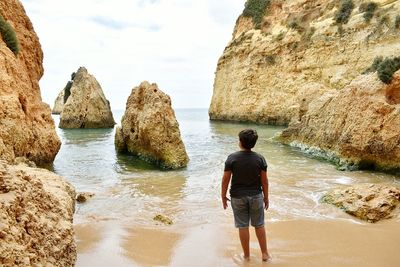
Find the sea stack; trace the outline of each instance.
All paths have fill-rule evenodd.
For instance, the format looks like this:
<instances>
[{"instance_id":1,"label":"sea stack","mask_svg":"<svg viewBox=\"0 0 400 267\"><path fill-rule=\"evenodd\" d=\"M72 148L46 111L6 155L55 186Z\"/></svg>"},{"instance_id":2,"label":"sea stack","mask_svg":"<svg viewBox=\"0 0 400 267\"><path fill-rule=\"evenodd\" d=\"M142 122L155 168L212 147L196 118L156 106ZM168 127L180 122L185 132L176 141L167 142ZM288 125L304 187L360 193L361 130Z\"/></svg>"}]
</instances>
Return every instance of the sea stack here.
<instances>
[{"instance_id":1,"label":"sea stack","mask_svg":"<svg viewBox=\"0 0 400 267\"><path fill-rule=\"evenodd\" d=\"M109 102L106 98L100 85L95 78L95 77L89 74L86 68L80 67L77 72L72 74L72 79L63 90L64 92L64 103L60 117L60 121L59 128L114 128L115 122L111 110Z\"/></svg>"},{"instance_id":2,"label":"sea stack","mask_svg":"<svg viewBox=\"0 0 400 267\"><path fill-rule=\"evenodd\" d=\"M127 152L138 156L145 160L153 162L167 169L175 169L187 166L189 160L180 134L179 125L175 117L175 113L171 106L171 100L169 96L161 91L155 83L151 84L146 81L133 89L127 101L126 110L121 122L121 127L116 128L115 145L118 152Z\"/></svg>"},{"instance_id":3,"label":"sea stack","mask_svg":"<svg viewBox=\"0 0 400 267\"><path fill-rule=\"evenodd\" d=\"M65 88L62 89L58 95L54 103L53 109L52 110L52 114L61 114L64 104L64 93L66 89L67 88L71 86L72 81L69 81L65 87Z\"/></svg>"}]
</instances>

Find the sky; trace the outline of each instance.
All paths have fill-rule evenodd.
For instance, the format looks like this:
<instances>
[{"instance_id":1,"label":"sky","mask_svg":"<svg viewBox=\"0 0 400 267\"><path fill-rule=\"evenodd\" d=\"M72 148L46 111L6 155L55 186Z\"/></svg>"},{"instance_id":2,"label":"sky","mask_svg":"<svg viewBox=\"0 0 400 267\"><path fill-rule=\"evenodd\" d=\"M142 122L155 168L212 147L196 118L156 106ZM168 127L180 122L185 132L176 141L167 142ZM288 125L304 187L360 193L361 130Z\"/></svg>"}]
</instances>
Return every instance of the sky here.
<instances>
[{"instance_id":1,"label":"sky","mask_svg":"<svg viewBox=\"0 0 400 267\"><path fill-rule=\"evenodd\" d=\"M236 20L243 10L245 0L36 0L21 0L39 38L44 54L44 75L40 81L42 99L52 107L56 97L70 79L71 73L76 71L80 66L86 67L91 75L95 76L114 110L124 110L127 99L132 89L145 80L158 84L159 88L171 96L173 108L208 108L210 104L217 61L231 38Z\"/></svg>"}]
</instances>

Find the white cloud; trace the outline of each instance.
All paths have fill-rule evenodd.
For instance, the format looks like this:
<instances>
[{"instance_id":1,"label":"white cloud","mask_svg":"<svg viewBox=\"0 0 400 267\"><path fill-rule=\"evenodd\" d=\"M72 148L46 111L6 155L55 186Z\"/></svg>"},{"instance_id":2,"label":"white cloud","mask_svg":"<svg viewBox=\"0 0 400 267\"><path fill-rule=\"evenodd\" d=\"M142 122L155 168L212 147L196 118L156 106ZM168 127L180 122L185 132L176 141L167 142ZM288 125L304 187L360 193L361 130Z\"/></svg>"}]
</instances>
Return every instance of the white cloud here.
<instances>
[{"instance_id":1,"label":"white cloud","mask_svg":"<svg viewBox=\"0 0 400 267\"><path fill-rule=\"evenodd\" d=\"M211 98L214 75L218 58L231 37L235 21L243 9L244 0L206 0L202 1L176 0L74 0L64 1L44 0L22 1L40 39L45 56L44 61L45 73L40 83L44 101L52 105L59 91L64 87L70 76L80 66L85 66L99 81L113 109L125 109L125 102L132 88L144 80L158 83L160 89L169 94L175 108L208 107Z\"/></svg>"}]
</instances>

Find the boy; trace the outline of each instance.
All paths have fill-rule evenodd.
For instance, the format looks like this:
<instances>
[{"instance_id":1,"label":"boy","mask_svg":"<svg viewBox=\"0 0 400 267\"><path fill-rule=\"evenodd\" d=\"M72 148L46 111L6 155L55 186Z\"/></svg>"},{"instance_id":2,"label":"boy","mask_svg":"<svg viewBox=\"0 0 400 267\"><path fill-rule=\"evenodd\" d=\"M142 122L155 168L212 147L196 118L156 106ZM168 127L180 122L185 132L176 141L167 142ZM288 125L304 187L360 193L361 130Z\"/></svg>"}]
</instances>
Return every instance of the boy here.
<instances>
[{"instance_id":1,"label":"boy","mask_svg":"<svg viewBox=\"0 0 400 267\"><path fill-rule=\"evenodd\" d=\"M223 208L227 209L227 201L229 200L226 196L228 186L232 175L232 181L230 190L231 202L234 215L235 225L239 230L239 235L245 259L250 260L249 243L249 220L254 228L260 247L263 261L267 261L270 257L267 248L266 235L264 225L264 204L266 211L269 206L268 191L267 164L263 156L250 150L256 145L258 137L257 132L251 129L244 129L239 134L239 143L240 151L230 154L225 163L225 167L222 182L221 193Z\"/></svg>"}]
</instances>

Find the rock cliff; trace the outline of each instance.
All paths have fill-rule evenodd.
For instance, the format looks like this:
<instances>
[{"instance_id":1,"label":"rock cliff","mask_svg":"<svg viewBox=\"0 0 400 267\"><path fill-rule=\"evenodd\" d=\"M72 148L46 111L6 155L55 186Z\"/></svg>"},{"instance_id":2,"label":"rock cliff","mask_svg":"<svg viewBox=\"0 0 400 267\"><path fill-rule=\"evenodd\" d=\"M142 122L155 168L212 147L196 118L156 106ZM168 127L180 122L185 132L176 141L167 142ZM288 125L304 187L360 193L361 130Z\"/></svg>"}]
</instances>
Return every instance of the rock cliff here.
<instances>
[{"instance_id":1,"label":"rock cliff","mask_svg":"<svg viewBox=\"0 0 400 267\"><path fill-rule=\"evenodd\" d=\"M350 1L295 0L291 1L275 0L249 0L243 14L238 18L232 38L218 62L215 79L213 96L209 111L211 119L243 121L251 121L272 124L287 125L293 118L297 119L303 115L309 101L332 89L339 91L369 67L377 56L390 57L400 53L399 28L400 1L386 0L373 1L378 5L372 10L364 6L369 1L354 0L347 21L342 17L347 13L343 3ZM261 14L256 7L263 6L259 3L267 3Z\"/></svg>"},{"instance_id":2,"label":"rock cliff","mask_svg":"<svg viewBox=\"0 0 400 267\"><path fill-rule=\"evenodd\" d=\"M318 153L340 165L349 166L353 168L391 170L400 169L400 106L396 100L395 92L400 93L400 70L394 76L392 83L387 85L380 81L375 73L367 75L361 75L340 91L333 90L310 102L308 110L299 121L292 121L287 129L283 131L280 139L287 143L301 147L312 153Z\"/></svg>"},{"instance_id":3,"label":"rock cliff","mask_svg":"<svg viewBox=\"0 0 400 267\"><path fill-rule=\"evenodd\" d=\"M43 74L43 55L38 38L29 19L25 13L23 6L18 0L11 0L7 1L0 1L0 14L12 27L15 31L16 37L19 43L19 53L14 54L5 41L5 36L0 37L0 158L12 162L17 157L25 157L39 164L49 163L53 161L59 149L61 144L55 130L50 108L47 104L43 103L40 94L39 81Z\"/></svg>"},{"instance_id":4,"label":"rock cliff","mask_svg":"<svg viewBox=\"0 0 400 267\"><path fill-rule=\"evenodd\" d=\"M120 152L128 152L150 161L155 162L165 168L169 168L174 169L186 166L189 160L183 143L180 134L179 125L175 117L175 114L171 106L171 102L170 97L161 91L156 84L152 84L144 82L133 89L127 101L126 110L121 122L121 127L117 127L116 132L115 141L116 149Z\"/></svg>"},{"instance_id":5,"label":"rock cliff","mask_svg":"<svg viewBox=\"0 0 400 267\"><path fill-rule=\"evenodd\" d=\"M60 117L60 121L59 128L114 128L115 123L109 102L106 98L100 85L97 81L94 76L90 75L85 67L80 67L77 72L72 74L72 79L63 90L64 92L64 103Z\"/></svg>"},{"instance_id":6,"label":"rock cliff","mask_svg":"<svg viewBox=\"0 0 400 267\"><path fill-rule=\"evenodd\" d=\"M47 170L27 167L22 165L8 165L0 160L0 266L74 266L76 259L76 246L74 241L73 218L75 203L75 189L62 178Z\"/></svg>"}]
</instances>

